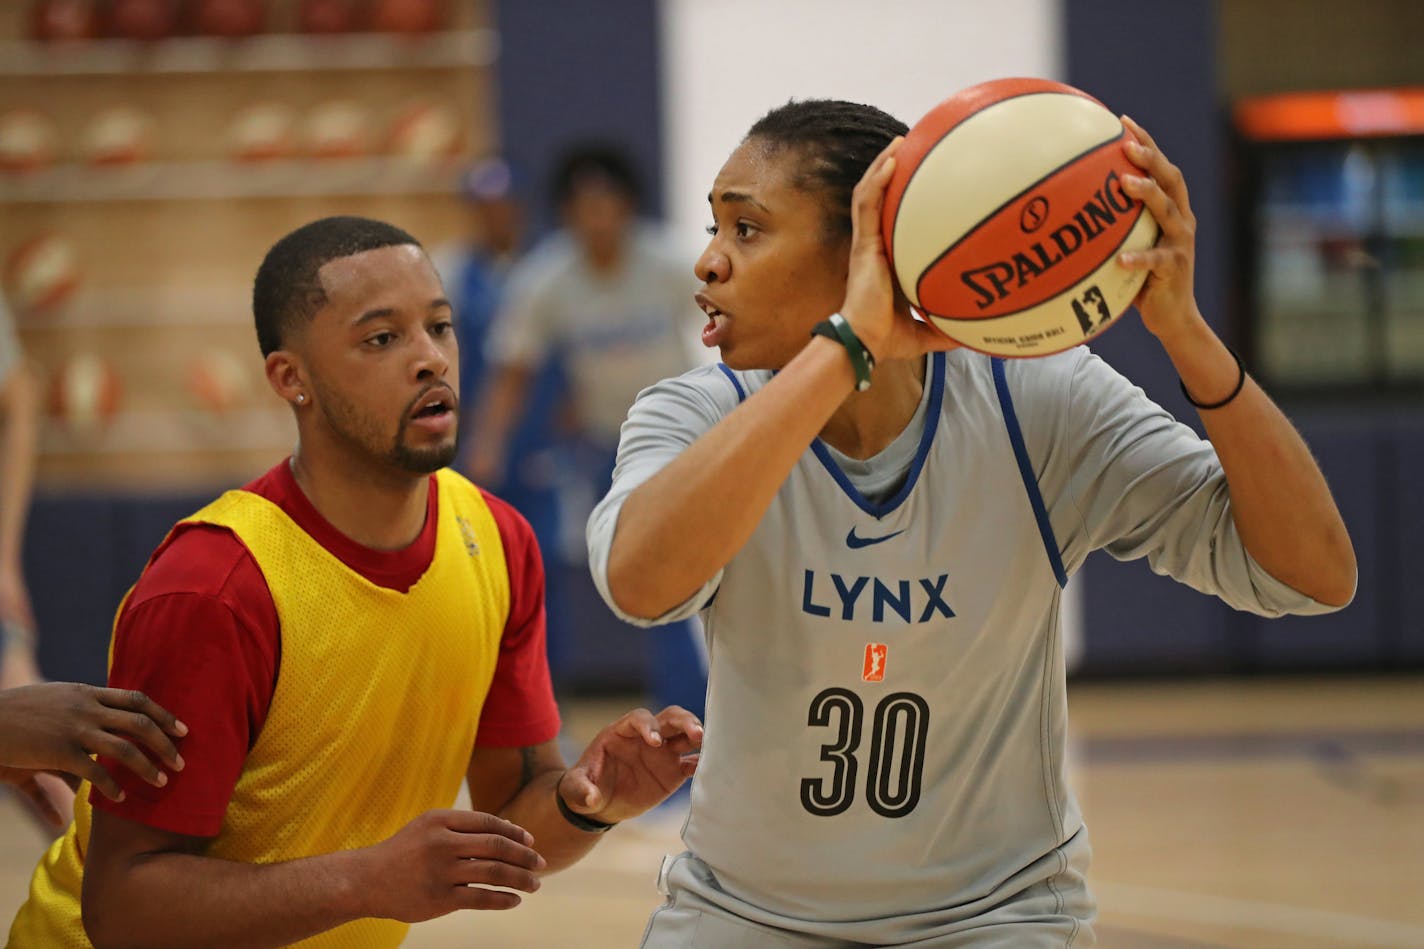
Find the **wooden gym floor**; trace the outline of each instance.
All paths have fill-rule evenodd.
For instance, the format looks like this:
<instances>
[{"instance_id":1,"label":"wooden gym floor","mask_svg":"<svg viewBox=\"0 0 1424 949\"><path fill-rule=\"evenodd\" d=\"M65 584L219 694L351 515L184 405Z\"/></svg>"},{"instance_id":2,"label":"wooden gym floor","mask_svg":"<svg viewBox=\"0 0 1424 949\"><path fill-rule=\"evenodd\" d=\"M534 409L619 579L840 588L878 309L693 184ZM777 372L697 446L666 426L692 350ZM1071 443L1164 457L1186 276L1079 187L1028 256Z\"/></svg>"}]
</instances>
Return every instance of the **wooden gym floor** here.
<instances>
[{"instance_id":1,"label":"wooden gym floor","mask_svg":"<svg viewBox=\"0 0 1424 949\"><path fill-rule=\"evenodd\" d=\"M1100 903L1099 944L1107 949L1424 947L1424 677L1388 677L1148 683L1078 683L1070 688L1073 755L1072 778L1092 833L1095 855L1090 879ZM678 850L682 809L671 805L614 831L582 864L551 878L515 912L453 916L416 926L406 944L417 949L478 946L619 949L637 946L647 916L659 902L653 881L662 854ZM44 841L8 799L0 808L0 934L7 928ZM638 700L565 702L568 738L575 746Z\"/></svg>"}]
</instances>

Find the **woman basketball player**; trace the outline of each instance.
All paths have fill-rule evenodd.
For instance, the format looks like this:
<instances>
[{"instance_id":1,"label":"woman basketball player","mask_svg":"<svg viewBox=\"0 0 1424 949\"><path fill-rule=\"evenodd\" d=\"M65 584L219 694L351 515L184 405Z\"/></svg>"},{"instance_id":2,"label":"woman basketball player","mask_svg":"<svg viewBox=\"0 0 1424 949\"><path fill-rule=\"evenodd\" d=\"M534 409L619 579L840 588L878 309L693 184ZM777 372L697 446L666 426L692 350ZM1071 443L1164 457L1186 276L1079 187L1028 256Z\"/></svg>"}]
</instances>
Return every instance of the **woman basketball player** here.
<instances>
[{"instance_id":1,"label":"woman basketball player","mask_svg":"<svg viewBox=\"0 0 1424 949\"><path fill-rule=\"evenodd\" d=\"M1162 225L1158 246L1121 260L1149 274L1135 304L1199 409L1209 440L1204 442L1082 346L1052 357L1007 362L957 348L913 317L893 285L881 244L880 210L903 123L867 105L807 100L778 108L754 124L711 187L712 237L697 263L706 346L719 348L723 360L645 391L624 424L614 485L589 522L590 559L603 596L626 619L653 624L702 613L711 651L706 740L681 854L665 863L661 883L668 898L649 923L645 947L909 945L944 947L1091 946L1094 904L1084 880L1091 848L1064 771L1065 677L1059 619L1062 586L1093 549L1135 559L1236 607L1267 615L1329 612L1352 599L1356 570L1351 542L1325 482L1302 439L1201 317L1193 293L1194 222L1183 177L1137 125L1127 155L1143 173L1124 183Z\"/></svg>"}]
</instances>

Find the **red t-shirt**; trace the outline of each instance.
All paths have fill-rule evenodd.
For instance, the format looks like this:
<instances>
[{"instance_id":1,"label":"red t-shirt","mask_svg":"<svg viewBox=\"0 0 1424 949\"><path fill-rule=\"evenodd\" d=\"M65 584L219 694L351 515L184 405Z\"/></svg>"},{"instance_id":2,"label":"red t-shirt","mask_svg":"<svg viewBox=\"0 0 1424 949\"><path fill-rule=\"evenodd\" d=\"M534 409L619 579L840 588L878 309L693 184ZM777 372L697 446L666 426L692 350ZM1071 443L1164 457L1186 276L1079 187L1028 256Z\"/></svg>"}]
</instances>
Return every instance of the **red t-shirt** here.
<instances>
[{"instance_id":1,"label":"red t-shirt","mask_svg":"<svg viewBox=\"0 0 1424 949\"><path fill-rule=\"evenodd\" d=\"M119 618L108 683L111 687L142 690L188 725L190 733L177 743L186 766L158 790L111 760L102 760L126 791L125 801L116 803L94 790L89 800L97 808L155 828L193 836L216 837L248 752L262 730L275 687L282 646L277 611L262 573L244 544L227 528L192 523L178 527L150 558ZM481 713L476 744L489 747L522 747L555 739L561 726L548 669L545 632L544 577L537 541L527 521L507 503L482 491L503 540L512 599L494 676ZM413 543L399 551L379 551L360 545L335 529L304 496L285 460L244 488L273 502L332 554L371 582L404 593L423 575L434 555L439 494L432 474L424 529Z\"/></svg>"}]
</instances>

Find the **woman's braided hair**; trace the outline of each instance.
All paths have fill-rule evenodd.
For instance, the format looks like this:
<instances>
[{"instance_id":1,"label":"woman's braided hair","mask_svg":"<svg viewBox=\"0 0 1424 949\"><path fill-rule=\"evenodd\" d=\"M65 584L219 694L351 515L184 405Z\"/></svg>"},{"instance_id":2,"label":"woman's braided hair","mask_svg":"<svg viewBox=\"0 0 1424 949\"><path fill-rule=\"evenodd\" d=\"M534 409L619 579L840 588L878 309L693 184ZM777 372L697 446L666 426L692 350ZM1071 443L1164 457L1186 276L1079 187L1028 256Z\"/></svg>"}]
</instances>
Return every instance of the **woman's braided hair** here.
<instances>
[{"instance_id":1,"label":"woman's braided hair","mask_svg":"<svg viewBox=\"0 0 1424 949\"><path fill-rule=\"evenodd\" d=\"M747 133L746 140L761 142L775 148L791 149L799 154L801 160L792 184L803 190L825 193L827 234L830 238L838 240L852 235L851 200L853 189L871 163L895 136L905 134L909 129L903 122L872 106L838 100L810 99L790 102L771 111L756 122Z\"/></svg>"}]
</instances>

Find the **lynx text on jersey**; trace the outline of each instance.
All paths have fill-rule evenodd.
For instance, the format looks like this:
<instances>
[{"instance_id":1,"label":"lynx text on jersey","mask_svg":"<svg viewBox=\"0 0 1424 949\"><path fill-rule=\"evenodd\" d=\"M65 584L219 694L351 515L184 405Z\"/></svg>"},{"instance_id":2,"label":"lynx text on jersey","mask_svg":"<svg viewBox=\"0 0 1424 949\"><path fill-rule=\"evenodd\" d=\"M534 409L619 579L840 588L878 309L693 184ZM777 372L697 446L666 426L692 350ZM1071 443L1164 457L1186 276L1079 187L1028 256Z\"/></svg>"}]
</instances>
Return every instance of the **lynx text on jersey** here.
<instances>
[{"instance_id":1,"label":"lynx text on jersey","mask_svg":"<svg viewBox=\"0 0 1424 949\"><path fill-rule=\"evenodd\" d=\"M948 575L942 574L935 578L902 579L860 576L852 577L806 569L804 573L804 581L801 608L805 614L829 618L838 604L841 620L881 623L893 615L908 623L926 623L937 617L953 618L955 614L944 598Z\"/></svg>"}]
</instances>

